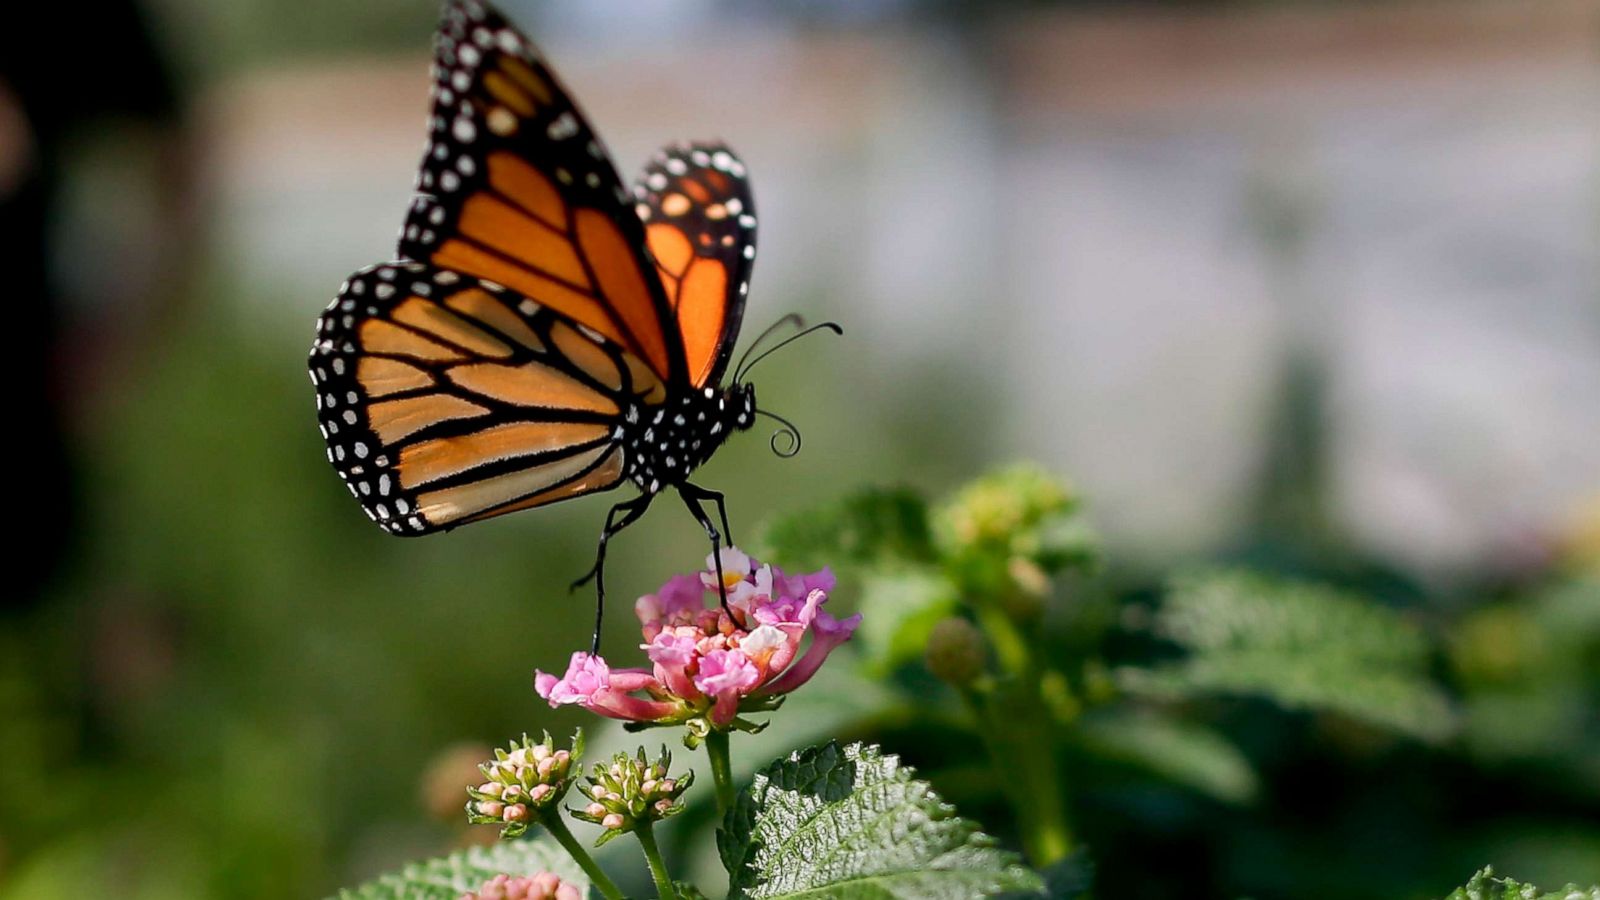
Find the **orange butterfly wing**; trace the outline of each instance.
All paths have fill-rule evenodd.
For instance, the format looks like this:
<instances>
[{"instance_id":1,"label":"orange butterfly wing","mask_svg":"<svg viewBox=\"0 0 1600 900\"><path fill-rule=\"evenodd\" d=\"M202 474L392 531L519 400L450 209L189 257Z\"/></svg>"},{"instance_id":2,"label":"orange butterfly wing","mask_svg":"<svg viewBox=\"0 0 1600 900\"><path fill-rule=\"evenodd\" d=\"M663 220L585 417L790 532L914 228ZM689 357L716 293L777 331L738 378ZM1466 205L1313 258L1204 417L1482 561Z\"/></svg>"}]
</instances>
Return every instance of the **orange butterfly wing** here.
<instances>
[{"instance_id":1,"label":"orange butterfly wing","mask_svg":"<svg viewBox=\"0 0 1600 900\"><path fill-rule=\"evenodd\" d=\"M617 439L628 407L665 398L665 388L650 366L625 348L562 313L492 283L420 263L398 261L354 274L321 317L309 364L330 461L371 518L393 534L416 535L614 487L624 478L625 455Z\"/></svg>"},{"instance_id":2,"label":"orange butterfly wing","mask_svg":"<svg viewBox=\"0 0 1600 900\"><path fill-rule=\"evenodd\" d=\"M450 0L436 41L431 132L418 180L419 193L402 228L399 255L499 283L590 328L647 361L663 382L681 385L689 381L682 342L673 310L645 250L645 233L614 167L591 127L528 40L493 9L475 0Z\"/></svg>"},{"instance_id":3,"label":"orange butterfly wing","mask_svg":"<svg viewBox=\"0 0 1600 900\"><path fill-rule=\"evenodd\" d=\"M744 164L722 143L699 143L670 147L658 153L635 184L636 212L643 223L661 282L681 334L690 382L697 387L717 384L726 368L740 327L755 253L756 225L754 203Z\"/></svg>"}]
</instances>

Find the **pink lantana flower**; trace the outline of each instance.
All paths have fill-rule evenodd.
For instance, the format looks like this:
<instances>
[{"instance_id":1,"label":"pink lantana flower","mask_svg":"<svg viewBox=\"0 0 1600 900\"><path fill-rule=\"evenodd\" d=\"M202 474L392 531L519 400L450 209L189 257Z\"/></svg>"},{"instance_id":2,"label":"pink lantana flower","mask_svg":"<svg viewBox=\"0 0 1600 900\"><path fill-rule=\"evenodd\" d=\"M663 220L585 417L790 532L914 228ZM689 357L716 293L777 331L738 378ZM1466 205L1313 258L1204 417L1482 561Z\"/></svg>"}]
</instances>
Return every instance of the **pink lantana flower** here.
<instances>
[{"instance_id":1,"label":"pink lantana flower","mask_svg":"<svg viewBox=\"0 0 1600 900\"><path fill-rule=\"evenodd\" d=\"M852 636L861 616L838 619L822 610L836 582L830 570L790 576L733 548L724 548L719 555L728 605L722 605L714 558L707 557L705 572L673 577L658 591L640 598L635 607L650 669L612 669L603 658L575 652L564 676L536 672L536 690L553 706L576 704L602 715L648 725L689 724L692 736L732 728L754 730L759 727L741 718L742 713L774 710L785 695L807 683L834 649Z\"/></svg>"}]
</instances>

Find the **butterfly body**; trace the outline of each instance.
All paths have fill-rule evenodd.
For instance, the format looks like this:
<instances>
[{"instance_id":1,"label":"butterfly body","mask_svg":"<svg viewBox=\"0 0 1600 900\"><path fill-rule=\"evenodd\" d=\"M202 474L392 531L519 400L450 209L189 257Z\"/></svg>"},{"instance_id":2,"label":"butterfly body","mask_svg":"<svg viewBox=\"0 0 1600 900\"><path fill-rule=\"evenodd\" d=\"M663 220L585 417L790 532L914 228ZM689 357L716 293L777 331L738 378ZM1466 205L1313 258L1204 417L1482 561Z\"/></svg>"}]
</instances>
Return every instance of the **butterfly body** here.
<instances>
[{"instance_id":1,"label":"butterfly body","mask_svg":"<svg viewBox=\"0 0 1600 900\"><path fill-rule=\"evenodd\" d=\"M745 384L722 390L709 387L677 397L669 396L663 404L627 408L618 438L626 453L625 476L645 494L655 494L666 488L682 484L694 470L707 461L732 432L751 428L755 414L754 386Z\"/></svg>"}]
</instances>

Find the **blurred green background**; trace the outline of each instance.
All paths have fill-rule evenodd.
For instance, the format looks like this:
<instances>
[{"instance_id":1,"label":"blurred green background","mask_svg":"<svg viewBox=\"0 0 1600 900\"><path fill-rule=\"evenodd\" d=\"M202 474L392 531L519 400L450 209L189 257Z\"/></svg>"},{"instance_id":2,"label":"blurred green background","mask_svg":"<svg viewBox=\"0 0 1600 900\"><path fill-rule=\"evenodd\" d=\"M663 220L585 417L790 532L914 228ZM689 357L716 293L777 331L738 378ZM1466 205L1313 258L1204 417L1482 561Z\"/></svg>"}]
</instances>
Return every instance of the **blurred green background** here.
<instances>
[{"instance_id":1,"label":"blurred green background","mask_svg":"<svg viewBox=\"0 0 1600 900\"><path fill-rule=\"evenodd\" d=\"M1595 177L1600 168L1600 5L1592 2L1168 3L773 2L520 0L505 7L543 46L628 171L669 140L723 137L748 161L764 226L748 317L752 331L790 310L843 322L843 340L815 339L761 366L761 399L803 427L805 452L779 461L757 434L732 442L698 480L727 492L737 537L764 519L881 483L945 492L998 462L1028 457L1075 482L1106 545L1095 653L1114 663L1163 653L1143 640L1150 598L1174 566L1224 560L1337 583L1402 611L1437 638L1428 661L1462 723L1441 742L1413 741L1242 701L1199 710L1260 771L1260 793L1227 803L1151 774L1084 787L1083 833L1109 896L1424 896L1449 889L1485 861L1535 882L1600 882L1600 302ZM530 678L585 644L591 597L565 588L587 566L608 498L585 500L419 541L394 541L367 523L324 461L303 364L315 317L347 272L389 256L422 143L432 0L153 0L141 6L102 0L43 15L75 41L17 41L0 67L0 208L17 328L10 374L25 396L7 446L18 456L19 574L0 614L0 898L310 897L467 840L455 784L475 745L581 721L538 702ZM668 503L618 541L608 569L617 597L640 595L704 555L698 529ZM851 725L936 770L942 757L902 720ZM625 612L608 621L608 647L634 640Z\"/></svg>"}]
</instances>

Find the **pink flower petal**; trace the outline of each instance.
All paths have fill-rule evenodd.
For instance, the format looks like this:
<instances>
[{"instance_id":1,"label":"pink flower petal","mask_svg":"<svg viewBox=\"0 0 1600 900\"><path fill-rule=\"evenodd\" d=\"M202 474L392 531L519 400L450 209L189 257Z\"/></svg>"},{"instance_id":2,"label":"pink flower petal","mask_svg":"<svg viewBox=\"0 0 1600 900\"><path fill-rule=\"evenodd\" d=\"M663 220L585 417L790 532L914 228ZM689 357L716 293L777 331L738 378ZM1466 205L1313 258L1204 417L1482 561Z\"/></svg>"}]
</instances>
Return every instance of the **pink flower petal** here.
<instances>
[{"instance_id":1,"label":"pink flower petal","mask_svg":"<svg viewBox=\"0 0 1600 900\"><path fill-rule=\"evenodd\" d=\"M862 619L859 613L842 620L836 619L824 613L819 616L814 626L812 643L798 661L762 689L762 695L772 695L788 693L804 685L820 668L834 649L849 639Z\"/></svg>"},{"instance_id":2,"label":"pink flower petal","mask_svg":"<svg viewBox=\"0 0 1600 900\"><path fill-rule=\"evenodd\" d=\"M541 697L547 700L552 707L562 705L586 702L594 693L608 686L610 673L609 667L603 659L581 651L572 654L567 671L560 679L554 679L548 674L536 671L535 686Z\"/></svg>"},{"instance_id":3,"label":"pink flower petal","mask_svg":"<svg viewBox=\"0 0 1600 900\"><path fill-rule=\"evenodd\" d=\"M695 686L707 695L720 695L729 690L741 695L760 683L761 672L747 656L738 650L719 649L702 656L698 673L694 679Z\"/></svg>"},{"instance_id":4,"label":"pink flower petal","mask_svg":"<svg viewBox=\"0 0 1600 900\"><path fill-rule=\"evenodd\" d=\"M647 656L658 665L681 668L687 666L695 659L695 638L669 631L663 631L654 638L647 647Z\"/></svg>"}]
</instances>

